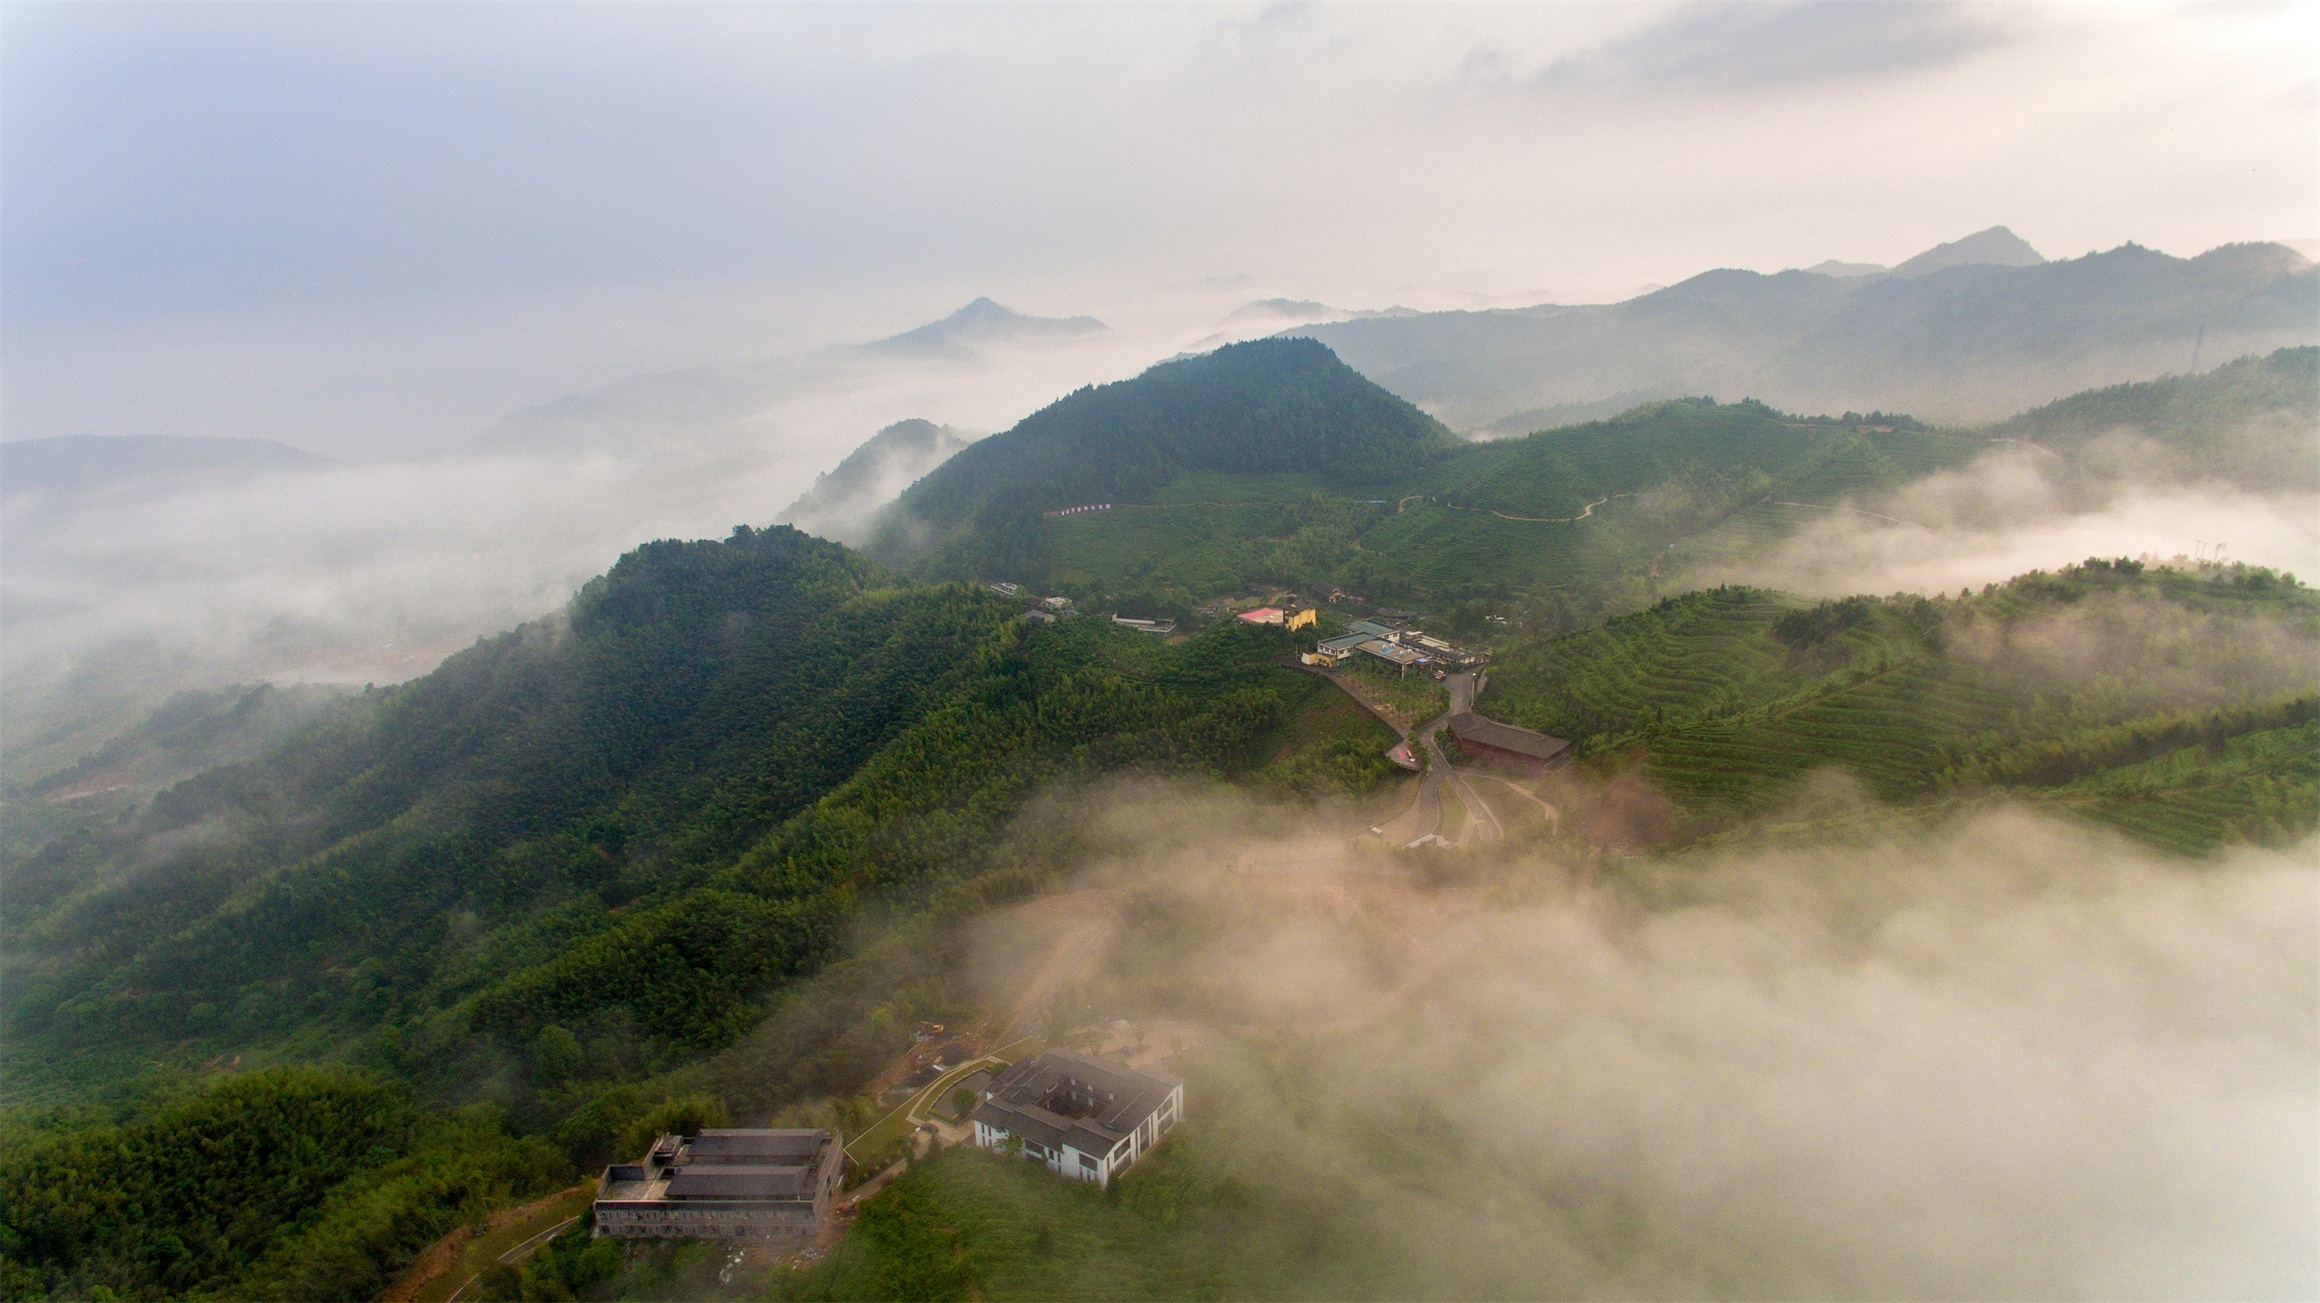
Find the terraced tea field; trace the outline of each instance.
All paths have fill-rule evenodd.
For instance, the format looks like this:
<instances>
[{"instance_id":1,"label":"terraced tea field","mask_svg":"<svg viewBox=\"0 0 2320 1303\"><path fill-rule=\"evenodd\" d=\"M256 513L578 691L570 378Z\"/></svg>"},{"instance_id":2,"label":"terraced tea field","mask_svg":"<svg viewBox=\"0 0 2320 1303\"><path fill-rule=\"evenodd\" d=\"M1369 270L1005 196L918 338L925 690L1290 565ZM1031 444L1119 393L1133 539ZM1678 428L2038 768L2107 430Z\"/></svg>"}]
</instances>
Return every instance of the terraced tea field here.
<instances>
[{"instance_id":1,"label":"terraced tea field","mask_svg":"<svg viewBox=\"0 0 2320 1303\"><path fill-rule=\"evenodd\" d=\"M1134 587L1176 588L1201 598L1234 589L1261 566L1270 547L1252 540L1278 525L1278 505L1257 502L1224 506L1196 502L1159 506L1123 506L1110 510L1056 518L1048 523L1056 557L1055 581L1060 585L1084 583L1115 589Z\"/></svg>"},{"instance_id":2,"label":"terraced tea field","mask_svg":"<svg viewBox=\"0 0 2320 1303\"><path fill-rule=\"evenodd\" d=\"M2050 804L2108 825L2138 839L2192 855L2244 838L2282 845L2314 830L2314 793L2320 790L2320 724L2261 731L2229 739L2219 747L2188 747L2069 784L2048 794Z\"/></svg>"},{"instance_id":3,"label":"terraced tea field","mask_svg":"<svg viewBox=\"0 0 2320 1303\"><path fill-rule=\"evenodd\" d=\"M1490 672L1491 703L1515 723L1599 747L1636 728L1658 729L1716 711L1746 709L1796 692L1786 653L1768 634L1772 621L1797 605L1796 600L1760 589L1727 588L1691 594L1648 611L1575 634L1525 645L1509 653Z\"/></svg>"},{"instance_id":4,"label":"terraced tea field","mask_svg":"<svg viewBox=\"0 0 2320 1303\"><path fill-rule=\"evenodd\" d=\"M1494 670L1486 710L1574 740L1593 755L1642 754L1648 774L1699 831L1773 808L1813 769L1841 768L1886 803L1933 801L1993 788L2016 791L2175 850L2200 851L2246 836L2282 840L2320 820L2320 763L2312 719L2320 710L2320 635L2314 594L2242 571L2128 573L2093 567L2025 578L1969 600L1861 599L1809 609L1792 599L1745 588L1702 591L1588 631L1524 647ZM2136 648L2112 649L2128 681L2029 670L2013 659L1957 654L1950 647L1976 629L2096 628L2118 611L2152 639L2161 668L2188 670L2177 686L2139 671ZM2239 660L2250 646L2303 667L2250 677ZM2172 629L2159 616L2170 610L2185 621Z\"/></svg>"}]
</instances>

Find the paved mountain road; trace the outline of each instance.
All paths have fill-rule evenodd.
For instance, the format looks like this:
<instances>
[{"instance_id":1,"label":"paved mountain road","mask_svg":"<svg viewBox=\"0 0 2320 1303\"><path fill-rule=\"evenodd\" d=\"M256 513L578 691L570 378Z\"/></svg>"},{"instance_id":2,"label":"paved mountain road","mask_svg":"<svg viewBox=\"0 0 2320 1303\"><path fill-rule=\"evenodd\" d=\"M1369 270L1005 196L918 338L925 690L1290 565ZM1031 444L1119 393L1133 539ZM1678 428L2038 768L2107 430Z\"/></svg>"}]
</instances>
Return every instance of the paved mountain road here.
<instances>
[{"instance_id":1,"label":"paved mountain road","mask_svg":"<svg viewBox=\"0 0 2320 1303\"><path fill-rule=\"evenodd\" d=\"M1499 841L1505 833L1497 813L1476 793L1465 777L1454 769L1439 742L1439 734L1450 717L1470 710L1477 682L1473 672L1459 672L1448 677L1449 709L1442 715L1418 727L1410 736L1427 750L1428 768L1420 795L1422 805L1418 830L1408 844L1413 845L1429 836L1439 838L1442 806L1441 791L1444 786L1456 795L1469 813L1454 845L1463 845L1477 838L1487 842Z\"/></svg>"}]
</instances>

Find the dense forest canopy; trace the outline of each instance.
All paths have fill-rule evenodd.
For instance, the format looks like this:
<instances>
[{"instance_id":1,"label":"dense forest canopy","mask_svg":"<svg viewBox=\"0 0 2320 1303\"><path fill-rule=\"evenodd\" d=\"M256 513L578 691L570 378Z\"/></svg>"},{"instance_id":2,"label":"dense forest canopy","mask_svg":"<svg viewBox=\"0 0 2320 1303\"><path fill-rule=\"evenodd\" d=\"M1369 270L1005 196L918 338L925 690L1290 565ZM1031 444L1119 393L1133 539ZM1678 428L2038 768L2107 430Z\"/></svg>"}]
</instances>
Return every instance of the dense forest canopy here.
<instances>
[{"instance_id":1,"label":"dense forest canopy","mask_svg":"<svg viewBox=\"0 0 2320 1303\"><path fill-rule=\"evenodd\" d=\"M10 1297L318 1299L376 1294L394 1269L443 1232L509 1199L536 1194L573 1175L563 1155L541 1139L512 1137L486 1110L434 1115L417 1107L405 1092L339 1070L281 1069L239 1076L170 1102L129 1124L63 1127L14 1142L0 1171L0 1289Z\"/></svg>"}]
</instances>

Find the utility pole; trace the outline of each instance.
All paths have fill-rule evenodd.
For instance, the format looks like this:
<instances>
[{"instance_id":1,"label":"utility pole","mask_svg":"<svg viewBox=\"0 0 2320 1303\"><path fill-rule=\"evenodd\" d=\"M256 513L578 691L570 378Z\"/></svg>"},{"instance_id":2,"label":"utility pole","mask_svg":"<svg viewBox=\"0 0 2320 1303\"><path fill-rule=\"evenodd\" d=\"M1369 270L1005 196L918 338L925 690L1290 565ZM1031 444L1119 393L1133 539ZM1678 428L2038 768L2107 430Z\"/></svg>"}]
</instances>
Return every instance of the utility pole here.
<instances>
[{"instance_id":1,"label":"utility pole","mask_svg":"<svg viewBox=\"0 0 2320 1303\"><path fill-rule=\"evenodd\" d=\"M2203 323L2198 329L2193 356L2191 362L2189 374L2194 375L2198 374L2197 370L2200 353L2204 340L2205 327Z\"/></svg>"}]
</instances>

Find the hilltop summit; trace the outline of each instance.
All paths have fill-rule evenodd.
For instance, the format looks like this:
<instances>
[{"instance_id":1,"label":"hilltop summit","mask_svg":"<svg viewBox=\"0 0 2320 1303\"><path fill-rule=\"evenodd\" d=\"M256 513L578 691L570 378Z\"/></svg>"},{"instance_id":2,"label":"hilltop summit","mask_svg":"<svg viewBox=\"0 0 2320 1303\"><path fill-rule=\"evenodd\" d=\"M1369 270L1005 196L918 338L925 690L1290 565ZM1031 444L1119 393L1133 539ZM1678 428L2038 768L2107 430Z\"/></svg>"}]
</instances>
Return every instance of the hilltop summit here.
<instances>
[{"instance_id":1,"label":"hilltop summit","mask_svg":"<svg viewBox=\"0 0 2320 1303\"><path fill-rule=\"evenodd\" d=\"M904 493L880 535L877 551L930 573L1029 571L1042 548L1041 512L1077 505L1140 501L1183 472L1299 472L1345 484L1371 483L1407 474L1458 442L1455 436L1428 415L1361 376L1315 339L1292 337L1251 341L1156 365L1131 380L1081 389L957 454Z\"/></svg>"},{"instance_id":2,"label":"hilltop summit","mask_svg":"<svg viewBox=\"0 0 2320 1303\"><path fill-rule=\"evenodd\" d=\"M1940 244L1905 261L1891 270L1896 278L1914 277L1957 266L1986 265L2025 267L2043 264L2048 260L2008 228L2000 224L1952 242Z\"/></svg>"},{"instance_id":3,"label":"hilltop summit","mask_svg":"<svg viewBox=\"0 0 2320 1303\"><path fill-rule=\"evenodd\" d=\"M1105 332L1109 328L1095 317L1045 318L1018 313L986 297L979 297L944 318L868 345L873 350L903 353L937 352L973 344L1043 337L1062 338Z\"/></svg>"}]
</instances>

